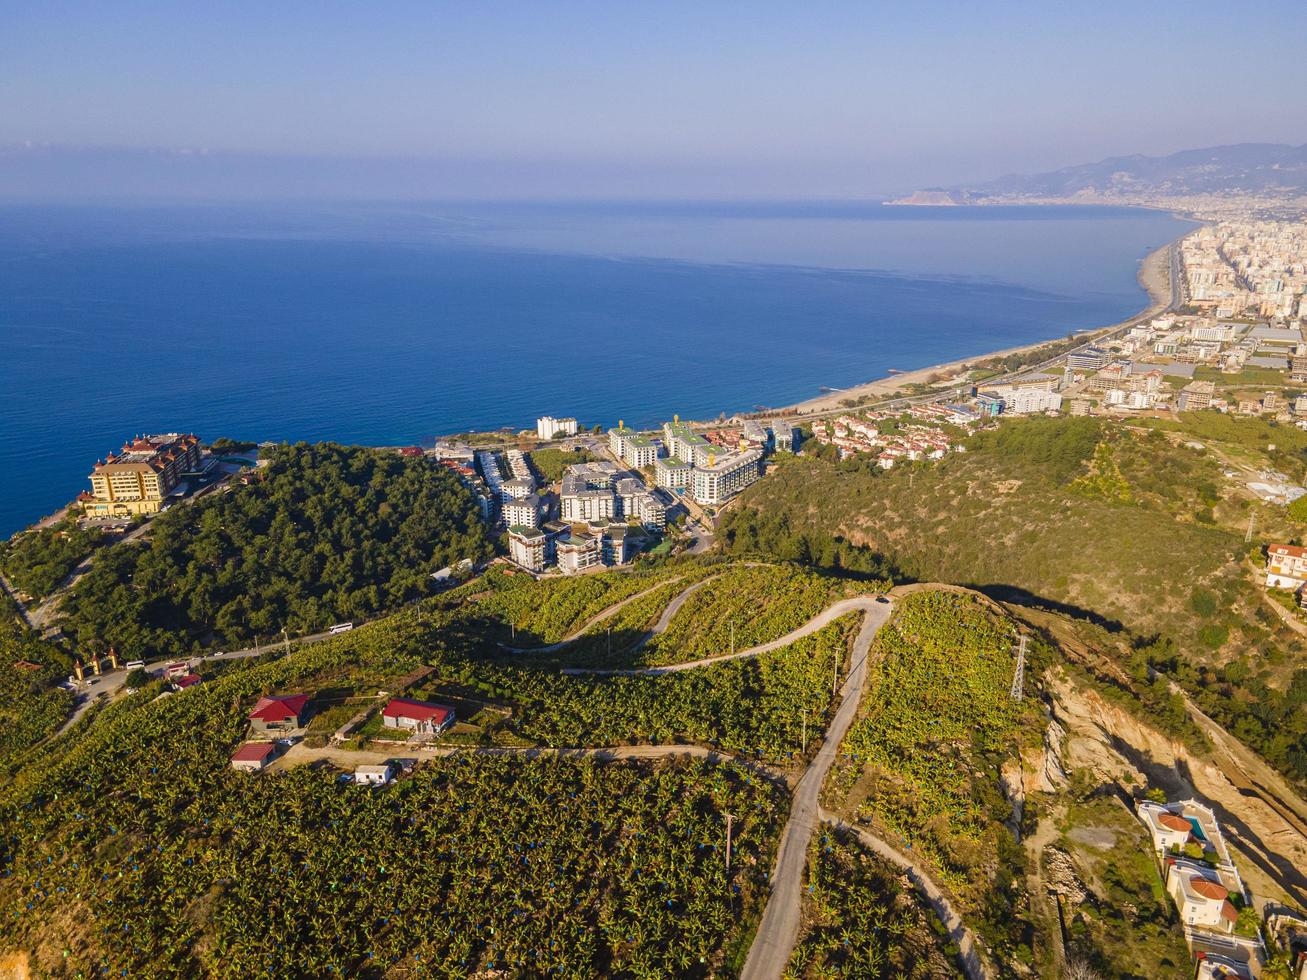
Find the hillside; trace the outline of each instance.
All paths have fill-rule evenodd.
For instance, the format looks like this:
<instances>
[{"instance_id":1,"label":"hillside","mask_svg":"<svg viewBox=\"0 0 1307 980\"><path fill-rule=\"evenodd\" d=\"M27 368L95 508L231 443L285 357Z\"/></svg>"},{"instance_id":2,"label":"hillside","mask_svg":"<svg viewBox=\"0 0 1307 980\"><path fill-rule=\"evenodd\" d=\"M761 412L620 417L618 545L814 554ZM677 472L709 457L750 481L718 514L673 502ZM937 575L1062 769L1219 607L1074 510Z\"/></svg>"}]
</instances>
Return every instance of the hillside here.
<instances>
[{"instance_id":1,"label":"hillside","mask_svg":"<svg viewBox=\"0 0 1307 980\"><path fill-rule=\"evenodd\" d=\"M1265 423L1206 433L1202 450L1181 436L1080 419L1012 420L969 441L967 451L934 463L881 471L871 459L799 459L749 490L723 523L723 543L737 555L763 553L824 566L878 567L902 579L965 584L1002 599L1055 609L1129 634L1138 669L1159 668L1182 681L1206 709L1296 780L1307 781L1307 719L1301 709L1307 678L1304 635L1285 625L1251 575L1249 554L1260 563L1260 546L1244 545L1251 495L1224 476L1224 439L1244 438L1227 451L1255 461L1266 445ZM1298 457L1298 431L1278 437L1275 463L1285 464ZM1258 525L1273 534L1288 532L1282 508L1278 517L1258 508Z\"/></svg>"},{"instance_id":2,"label":"hillside","mask_svg":"<svg viewBox=\"0 0 1307 980\"><path fill-rule=\"evenodd\" d=\"M952 189L916 193L928 195L920 200L905 198L891 203L950 204L961 201L976 203L1025 200L1166 197L1247 194L1307 194L1307 146L1247 143L1188 150L1157 157L1135 155L1115 157L1038 174L1011 174L990 181L966 184Z\"/></svg>"},{"instance_id":3,"label":"hillside","mask_svg":"<svg viewBox=\"0 0 1307 980\"><path fill-rule=\"evenodd\" d=\"M354 630L286 654L199 663L202 684L163 698L161 680L95 708L67 733L14 756L0 798L0 949L43 975L479 975L732 976L740 970L772 885L772 869L793 790L834 710L839 679L853 676L854 618L814 616L862 584L792 565L695 558L546 583L494 572ZM1050 975L1059 957L1075 956L1114 976L1171 976L1184 951L1175 916L1152 893L1128 796L1150 789L1203 794L1242 817L1239 846L1274 846L1296 860L1268 811L1224 781L1212 747L1166 690L1131 675L1118 635L1059 613L1006 606L955 589L897 588L893 607L864 599L886 622L867 650L865 696L828 780L824 804L853 829L825 826L809 840L794 976L952 976L961 953L918 886L900 873L908 852L963 917L998 976ZM262 693L312 693L305 735L261 774L235 773L226 760L247 733L246 715ZM687 668L623 675L560 672L570 649L592 659L588 638L611 622L616 634L659 638L657 661ZM458 724L429 746L377 725L376 710L394 692L456 706ZM1041 878L1091 893L1068 952L1044 903ZM371 790L341 780L358 765L398 758L410 763L394 784ZM1012 641L1019 628L1033 632L1023 703L1010 700ZM1249 869L1260 895L1291 898L1294 879L1270 862ZM748 608L759 612L736 639L781 646L733 651L727 625ZM549 654L506 649L518 620L532 641L550 639ZM61 706L34 711L28 743L46 739ZM1062 813L1074 813L1091 834L1056 833ZM639 664L639 651L616 647L606 663ZM335 741L331 732L371 711L371 719ZM1097 845L1110 834L1127 848L1106 858ZM799 617L823 625L785 641ZM725 864L728 813L733 857ZM1289 796L1270 774L1258 778Z\"/></svg>"},{"instance_id":4,"label":"hillside","mask_svg":"<svg viewBox=\"0 0 1307 980\"><path fill-rule=\"evenodd\" d=\"M103 550L63 604L64 626L81 647L99 650L114 646L129 659L180 655L206 643L251 643L256 636L313 633L339 621L369 618L431 592L430 574L461 559L483 560L492 550L471 496L448 470L380 451L329 444L297 444L277 448L255 482L164 513L152 522L145 544L122 543Z\"/></svg>"}]
</instances>

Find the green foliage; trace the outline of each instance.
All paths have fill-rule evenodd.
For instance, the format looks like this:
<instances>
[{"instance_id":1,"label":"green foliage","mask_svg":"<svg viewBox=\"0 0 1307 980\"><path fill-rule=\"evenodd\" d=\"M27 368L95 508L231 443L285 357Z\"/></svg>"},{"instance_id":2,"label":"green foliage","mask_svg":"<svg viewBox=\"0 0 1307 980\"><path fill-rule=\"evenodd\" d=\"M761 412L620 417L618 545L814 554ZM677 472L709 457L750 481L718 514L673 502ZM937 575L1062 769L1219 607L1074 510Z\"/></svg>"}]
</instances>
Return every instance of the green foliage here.
<instances>
[{"instance_id":1,"label":"green foliage","mask_svg":"<svg viewBox=\"0 0 1307 980\"><path fill-rule=\"evenodd\" d=\"M104 542L103 532L94 528L80 529L75 517L67 517L56 525L20 532L0 545L0 568L17 589L37 599L45 598L64 581L77 565Z\"/></svg>"},{"instance_id":2,"label":"green foliage","mask_svg":"<svg viewBox=\"0 0 1307 980\"><path fill-rule=\"evenodd\" d=\"M147 671L142 668L137 668L128 672L124 682L129 689L135 690L145 686L149 682L150 677Z\"/></svg>"},{"instance_id":3,"label":"green foliage","mask_svg":"<svg viewBox=\"0 0 1307 980\"><path fill-rule=\"evenodd\" d=\"M967 450L989 454L997 458L1020 461L1023 467L1036 469L1047 481L1061 484L1078 475L1096 452L1103 434L1100 421L1086 417L1060 419L1035 417L1006 422L993 429L981 430L969 443Z\"/></svg>"},{"instance_id":4,"label":"green foliage","mask_svg":"<svg viewBox=\"0 0 1307 980\"><path fill-rule=\"evenodd\" d=\"M795 980L827 980L831 978L937 978L959 975L947 954L943 940L936 932L934 915L901 881L901 873L882 859L863 850L856 839L823 827L808 851L808 886L803 896L805 929L795 948L786 976Z\"/></svg>"},{"instance_id":5,"label":"green foliage","mask_svg":"<svg viewBox=\"0 0 1307 980\"><path fill-rule=\"evenodd\" d=\"M218 455L236 454L247 453L257 448L258 444L251 441L235 440L225 437L219 437L211 442L208 447L211 452Z\"/></svg>"},{"instance_id":6,"label":"green foliage","mask_svg":"<svg viewBox=\"0 0 1307 980\"><path fill-rule=\"evenodd\" d=\"M928 590L900 600L892 621L880 630L872 651L868 685L859 716L841 746L841 756L830 776L833 793L855 807L859 820L873 820L903 837L915 854L931 863L974 912L978 930L995 946L1013 951L1023 929L1015 911L1023 853L1005 823L1013 814L999 782L999 770L1024 740L1039 740L1045 723L1036 699L1012 701L1014 627L971 596ZM1037 639L1028 653L1027 684L1037 677L1046 653Z\"/></svg>"},{"instance_id":7,"label":"green foliage","mask_svg":"<svg viewBox=\"0 0 1307 980\"><path fill-rule=\"evenodd\" d=\"M1213 593L1200 587L1194 587L1190 594L1190 605L1193 612L1202 617L1207 618L1214 616L1217 611L1217 598Z\"/></svg>"},{"instance_id":8,"label":"green foliage","mask_svg":"<svg viewBox=\"0 0 1307 980\"><path fill-rule=\"evenodd\" d=\"M33 761L0 790L0 915L9 941L21 948L72 949L70 959L36 963L41 972L249 976L424 974L463 977L500 968L514 974L703 976L722 973L724 953L759 913L786 804L783 790L737 767L688 762L660 765L598 763L589 760L471 757L431 760L389 789L371 792L337 784L330 772L308 767L257 776L235 773L226 764L254 698L271 690L379 687L416 666L431 651L433 602L271 662L227 666L203 685L159 701L144 692L115 703L59 753ZM724 860L725 812L734 813L734 861L728 878Z\"/></svg>"},{"instance_id":9,"label":"green foliage","mask_svg":"<svg viewBox=\"0 0 1307 980\"><path fill-rule=\"evenodd\" d=\"M545 483L554 483L559 481L567 467L597 459L595 455L584 449L572 451L556 447L534 449L530 454L531 463Z\"/></svg>"},{"instance_id":10,"label":"green foliage","mask_svg":"<svg viewBox=\"0 0 1307 980\"><path fill-rule=\"evenodd\" d=\"M326 444L299 444L275 449L262 481L170 510L154 520L147 545L125 544L106 549L64 603L67 625L81 646L103 648L112 645L130 656L179 655L191 648L193 640L212 632L218 642L239 642L277 633L285 626L295 633L313 632L338 621L367 619L431 591L429 574L462 558L484 559L491 548L470 496L448 470L392 454Z\"/></svg>"},{"instance_id":11,"label":"green foliage","mask_svg":"<svg viewBox=\"0 0 1307 980\"><path fill-rule=\"evenodd\" d=\"M7 595L0 590L0 772L8 771L25 752L55 731L72 709L73 696L57 686L66 675L70 665L66 656L23 626L18 616L18 609Z\"/></svg>"},{"instance_id":12,"label":"green foliage","mask_svg":"<svg viewBox=\"0 0 1307 980\"><path fill-rule=\"evenodd\" d=\"M1088 472L1072 481L1071 489L1089 496L1122 503L1128 503L1132 500L1131 487L1123 476L1109 443L1103 440L1096 448Z\"/></svg>"},{"instance_id":13,"label":"green foliage","mask_svg":"<svg viewBox=\"0 0 1307 980\"><path fill-rule=\"evenodd\" d=\"M810 745L824 726L830 710L835 663L844 664L851 634L860 623L860 616L850 616L787 647L761 655L668 674L623 676L563 675L548 669L506 666L491 667L480 661L446 661L441 672L491 699L513 705L512 733L530 743L559 747L662 743L684 739L783 763L801 751L805 728Z\"/></svg>"},{"instance_id":14,"label":"green foliage","mask_svg":"<svg viewBox=\"0 0 1307 980\"><path fill-rule=\"evenodd\" d=\"M1297 498L1288 505L1287 510L1287 514L1293 519L1300 522L1307 523L1307 495Z\"/></svg>"},{"instance_id":15,"label":"green foliage","mask_svg":"<svg viewBox=\"0 0 1307 980\"><path fill-rule=\"evenodd\" d=\"M487 637L522 648L558 642L581 628L590 620L619 602L674 578L684 587L712 572L712 566L698 564L654 565L647 569L618 571L537 581L527 576L505 574L501 569L492 569L477 583L480 587L473 597L476 614L482 618Z\"/></svg>"},{"instance_id":16,"label":"green foliage","mask_svg":"<svg viewBox=\"0 0 1307 980\"><path fill-rule=\"evenodd\" d=\"M877 552L851 543L838 535L831 534L819 528L803 528L795 526L786 513L768 513L749 507L737 507L723 514L717 534L727 552L741 556L763 554L783 560L813 565L837 573L849 573L860 578L892 579L897 574L893 565Z\"/></svg>"},{"instance_id":17,"label":"green foliage","mask_svg":"<svg viewBox=\"0 0 1307 980\"><path fill-rule=\"evenodd\" d=\"M732 634L736 651L778 639L799 627L837 599L857 591L842 579L785 566L736 566L708 580L689 597L663 633L653 638L642 653L641 662L652 664L674 663L731 652Z\"/></svg>"}]
</instances>

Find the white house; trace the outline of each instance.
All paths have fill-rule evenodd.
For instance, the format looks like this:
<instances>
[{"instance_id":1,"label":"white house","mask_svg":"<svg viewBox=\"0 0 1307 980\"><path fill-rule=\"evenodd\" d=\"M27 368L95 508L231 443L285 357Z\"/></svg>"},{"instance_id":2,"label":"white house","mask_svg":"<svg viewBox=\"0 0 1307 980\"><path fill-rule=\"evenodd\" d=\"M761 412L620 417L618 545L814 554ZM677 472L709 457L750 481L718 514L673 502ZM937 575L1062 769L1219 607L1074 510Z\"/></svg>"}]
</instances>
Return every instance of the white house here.
<instances>
[{"instance_id":1,"label":"white house","mask_svg":"<svg viewBox=\"0 0 1307 980\"><path fill-rule=\"evenodd\" d=\"M393 778L393 772L389 763L379 765L361 765L355 771L353 780L356 784L372 786L384 786Z\"/></svg>"}]
</instances>

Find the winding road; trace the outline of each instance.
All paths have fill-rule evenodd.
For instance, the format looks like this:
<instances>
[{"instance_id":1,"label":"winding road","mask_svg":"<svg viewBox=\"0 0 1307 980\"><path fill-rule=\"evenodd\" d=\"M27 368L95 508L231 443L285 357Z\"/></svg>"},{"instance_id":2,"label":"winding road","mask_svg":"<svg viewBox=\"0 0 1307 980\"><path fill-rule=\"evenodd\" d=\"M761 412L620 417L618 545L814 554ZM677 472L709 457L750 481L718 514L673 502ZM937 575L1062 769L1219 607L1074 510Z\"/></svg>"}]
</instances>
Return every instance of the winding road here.
<instances>
[{"instance_id":1,"label":"winding road","mask_svg":"<svg viewBox=\"0 0 1307 980\"><path fill-rule=\"evenodd\" d=\"M859 611L866 611L870 620L880 613L877 629L888 617L891 605L868 595L837 601L803 625L775 640L731 653L712 656L677 664L639 668L622 669L575 667L561 669L563 674L611 676L661 675L694 669L722 662L756 656L787 646L828 626L845 615ZM677 598L683 601L692 588Z\"/></svg>"},{"instance_id":2,"label":"winding road","mask_svg":"<svg viewBox=\"0 0 1307 980\"><path fill-rule=\"evenodd\" d=\"M854 643L849 674L842 689L842 700L826 732L821 747L801 778L794 792L790 816L783 833L766 908L741 974L741 980L779 980L787 967L799 934L802 908L802 880L810 841L819 819L819 793L839 747L856 715L867 677L867 660L872 640L889 617L892 606L867 597L838 602L795 633L806 635L805 630L824 617L829 621L854 609L864 609L866 613L863 625ZM776 643L794 642L784 637Z\"/></svg>"}]
</instances>

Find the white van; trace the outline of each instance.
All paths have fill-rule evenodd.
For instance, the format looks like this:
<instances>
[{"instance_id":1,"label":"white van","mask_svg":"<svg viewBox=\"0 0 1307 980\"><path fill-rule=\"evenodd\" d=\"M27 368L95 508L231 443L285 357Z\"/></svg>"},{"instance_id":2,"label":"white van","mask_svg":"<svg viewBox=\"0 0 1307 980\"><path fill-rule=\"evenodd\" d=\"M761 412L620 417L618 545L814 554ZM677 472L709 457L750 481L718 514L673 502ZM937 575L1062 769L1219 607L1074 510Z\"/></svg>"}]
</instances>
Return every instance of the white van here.
<instances>
[{"instance_id":1,"label":"white van","mask_svg":"<svg viewBox=\"0 0 1307 980\"><path fill-rule=\"evenodd\" d=\"M346 622L333 625L329 628L329 634L336 634L345 632L353 629L355 625L351 622Z\"/></svg>"}]
</instances>

